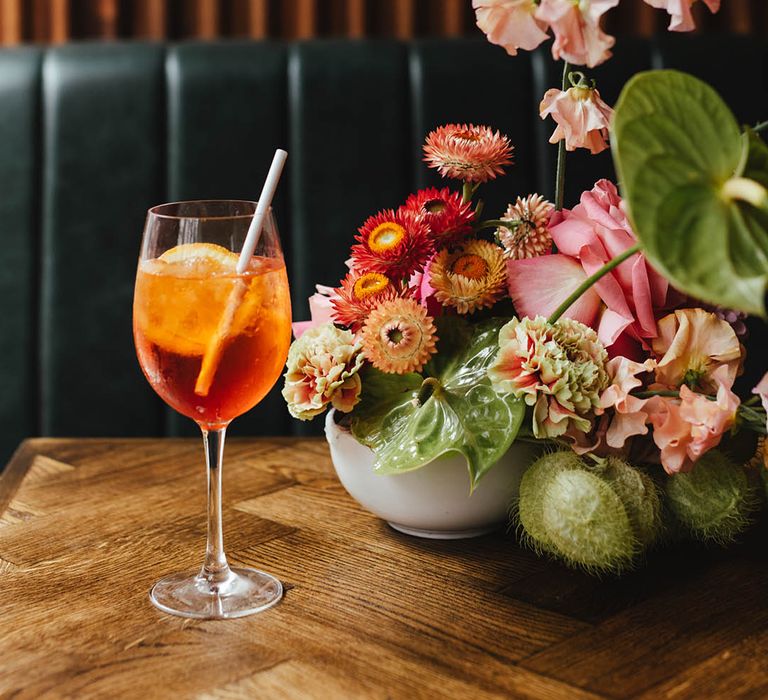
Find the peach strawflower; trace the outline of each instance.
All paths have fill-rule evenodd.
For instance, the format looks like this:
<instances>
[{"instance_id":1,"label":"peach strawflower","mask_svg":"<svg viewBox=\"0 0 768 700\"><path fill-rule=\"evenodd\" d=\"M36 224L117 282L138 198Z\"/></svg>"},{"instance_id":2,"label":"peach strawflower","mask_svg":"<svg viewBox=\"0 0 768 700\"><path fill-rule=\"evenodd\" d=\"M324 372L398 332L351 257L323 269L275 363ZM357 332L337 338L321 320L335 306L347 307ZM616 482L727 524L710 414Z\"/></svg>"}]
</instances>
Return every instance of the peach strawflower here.
<instances>
[{"instance_id":1,"label":"peach strawflower","mask_svg":"<svg viewBox=\"0 0 768 700\"><path fill-rule=\"evenodd\" d=\"M619 0L556 0L541 0L535 14L537 19L550 25L556 37L551 51L555 60L563 59L575 65L586 65L591 68L607 60L611 55L610 50L615 43L614 37L604 34L599 25L601 17L605 12L618 4Z\"/></svg>"},{"instance_id":2,"label":"peach strawflower","mask_svg":"<svg viewBox=\"0 0 768 700\"><path fill-rule=\"evenodd\" d=\"M282 393L291 415L301 420L308 420L321 413L330 405L343 412L350 412L360 399L361 381L358 373L364 361L361 351L362 347L351 332L338 329L331 322L305 331L290 347L286 366L285 383Z\"/></svg>"},{"instance_id":3,"label":"peach strawflower","mask_svg":"<svg viewBox=\"0 0 768 700\"><path fill-rule=\"evenodd\" d=\"M693 5L696 0L645 0L645 2L655 8L665 9L671 17L668 29L671 31L691 31L695 29L695 25L691 10ZM712 13L717 13L720 8L720 0L703 0L706 5Z\"/></svg>"},{"instance_id":4,"label":"peach strawflower","mask_svg":"<svg viewBox=\"0 0 768 700\"><path fill-rule=\"evenodd\" d=\"M719 444L724 433L734 424L740 403L739 399L726 384L728 380L728 369L724 366L713 372L713 379L718 384L716 400L712 400L705 395L693 392L684 384L680 389L680 399L655 396L647 402L649 418L654 428L653 439L660 452L661 462L668 474L690 471L702 455Z\"/></svg>"},{"instance_id":5,"label":"peach strawflower","mask_svg":"<svg viewBox=\"0 0 768 700\"><path fill-rule=\"evenodd\" d=\"M410 195L403 208L423 218L429 227L430 235L435 248L441 248L463 240L473 233L472 224L475 218L475 213L470 202L463 202L461 193L452 191L447 187L439 190L435 188L427 188Z\"/></svg>"},{"instance_id":6,"label":"peach strawflower","mask_svg":"<svg viewBox=\"0 0 768 700\"><path fill-rule=\"evenodd\" d=\"M571 431L586 433L592 430L595 410L599 405L599 398L608 381L606 369L607 353L593 330L576 321L562 317L556 324L549 324L543 316L532 318L514 319L501 328L499 335L499 352L487 372L495 391L524 398L526 404L533 407L533 431L536 438L557 437Z\"/></svg>"},{"instance_id":7,"label":"peach strawflower","mask_svg":"<svg viewBox=\"0 0 768 700\"><path fill-rule=\"evenodd\" d=\"M554 209L554 205L539 195L535 194L522 198L518 197L514 205L510 204L501 220L518 220L522 222L513 230L503 227L497 228L496 235L504 250L504 256L509 259L521 259L530 258L550 253L552 248L552 240L548 228L549 221Z\"/></svg>"},{"instance_id":8,"label":"peach strawflower","mask_svg":"<svg viewBox=\"0 0 768 700\"><path fill-rule=\"evenodd\" d=\"M428 228L424 221L410 212L401 209L396 212L388 208L368 218L355 238L359 242L351 247L351 262L353 271L360 273L375 272L385 275L395 282L407 279L415 272L422 270L433 251Z\"/></svg>"},{"instance_id":9,"label":"peach strawflower","mask_svg":"<svg viewBox=\"0 0 768 700\"><path fill-rule=\"evenodd\" d=\"M437 338L433 321L424 308L414 300L409 298L397 298L383 301L375 307L368 317L363 327L361 335L364 355L376 368L384 372L400 374L420 371L435 351Z\"/></svg>"},{"instance_id":10,"label":"peach strawflower","mask_svg":"<svg viewBox=\"0 0 768 700\"><path fill-rule=\"evenodd\" d=\"M360 330L367 317L376 304L385 299L391 299L398 295L395 286L389 278L377 272L370 272L361 274L350 272L342 282L341 287L336 290L331 302L333 308L332 315L334 322L347 327L355 333Z\"/></svg>"},{"instance_id":11,"label":"peach strawflower","mask_svg":"<svg viewBox=\"0 0 768 700\"><path fill-rule=\"evenodd\" d=\"M730 389L739 371L742 358L742 348L732 327L714 314L699 308L677 310L658 321L658 337L652 340L653 351L659 357L655 381L666 386L677 387L683 384L707 393L714 393L718 388L718 384L713 378L713 371L724 366L724 373L721 381Z\"/></svg>"},{"instance_id":12,"label":"peach strawflower","mask_svg":"<svg viewBox=\"0 0 768 700\"><path fill-rule=\"evenodd\" d=\"M503 166L512 164L512 147L507 137L486 126L476 126L472 124L450 124L439 127L428 134L424 147L425 161L429 166L437 169L442 176L461 180L466 182L483 183L505 173Z\"/></svg>"},{"instance_id":13,"label":"peach strawflower","mask_svg":"<svg viewBox=\"0 0 768 700\"><path fill-rule=\"evenodd\" d=\"M502 46L511 56L517 55L517 49L533 50L548 38L546 23L536 18L535 14L537 6L533 0L473 0L472 5L476 15L477 26L484 32L491 43Z\"/></svg>"},{"instance_id":14,"label":"peach strawflower","mask_svg":"<svg viewBox=\"0 0 768 700\"><path fill-rule=\"evenodd\" d=\"M550 115L558 125L548 141L555 144L564 138L568 152L580 148L588 148L593 155L608 148L607 137L613 110L601 99L598 90L588 87L572 87L564 92L554 88L547 91L540 104L540 117L543 119Z\"/></svg>"},{"instance_id":15,"label":"peach strawflower","mask_svg":"<svg viewBox=\"0 0 768 700\"><path fill-rule=\"evenodd\" d=\"M435 290L435 296L443 305L453 307L461 314L471 313L482 308L490 307L504 295L506 290L506 266L502 250L495 244L482 240L471 240L455 248L450 249L446 248L438 252L429 265L430 284Z\"/></svg>"}]
</instances>

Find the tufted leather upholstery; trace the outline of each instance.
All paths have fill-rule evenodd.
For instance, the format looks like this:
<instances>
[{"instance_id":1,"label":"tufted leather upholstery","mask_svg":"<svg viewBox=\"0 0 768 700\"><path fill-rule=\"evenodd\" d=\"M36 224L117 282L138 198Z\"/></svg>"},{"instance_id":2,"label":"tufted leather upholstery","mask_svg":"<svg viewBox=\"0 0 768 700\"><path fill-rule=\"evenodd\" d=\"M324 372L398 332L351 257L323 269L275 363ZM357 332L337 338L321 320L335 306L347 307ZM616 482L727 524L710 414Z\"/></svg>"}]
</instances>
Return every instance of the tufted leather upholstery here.
<instances>
[{"instance_id":1,"label":"tufted leather upholstery","mask_svg":"<svg viewBox=\"0 0 768 700\"><path fill-rule=\"evenodd\" d=\"M420 162L420 145L427 130L447 121L488 122L510 135L516 146L516 164L510 176L486 188L486 212L496 215L513 196L537 190L551 197L555 148L545 142L553 126L537 119L537 103L546 89L559 83L558 69L545 53L523 54L514 59L482 40L433 40L410 43L329 41L301 43L91 44L0 51L0 319L0 465L25 435L151 435L189 433L194 427L165 409L141 376L133 351L130 317L135 264L145 210L157 202L191 198L255 197L275 146L284 144L291 155L276 207L285 245L297 319L306 317L306 299L315 282L334 284L343 272L343 254L362 219L381 208L397 206L412 188L441 181ZM676 66L701 75L719 89L745 123L768 117L767 49L763 42L742 37L665 35L657 41L619 40L614 58L594 72L604 97L611 103L630 74L649 67ZM234 423L234 433L284 433L307 431L289 418L276 391L259 408ZM575 154L569 160L568 205L598 177L613 175L609 155Z\"/></svg>"}]
</instances>

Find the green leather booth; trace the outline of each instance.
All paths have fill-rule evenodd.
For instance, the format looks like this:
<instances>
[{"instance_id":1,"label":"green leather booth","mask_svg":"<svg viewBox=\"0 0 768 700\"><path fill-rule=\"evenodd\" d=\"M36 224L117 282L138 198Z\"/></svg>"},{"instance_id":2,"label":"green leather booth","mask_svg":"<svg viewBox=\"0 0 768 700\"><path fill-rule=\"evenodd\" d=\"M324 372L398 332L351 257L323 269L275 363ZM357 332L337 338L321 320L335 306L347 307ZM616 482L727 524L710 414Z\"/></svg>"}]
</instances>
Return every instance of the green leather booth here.
<instances>
[{"instance_id":1,"label":"green leather booth","mask_svg":"<svg viewBox=\"0 0 768 700\"><path fill-rule=\"evenodd\" d=\"M492 124L508 134L516 146L516 163L509 176L486 189L486 211L497 215L508 200L533 190L552 196L554 147L545 142L553 126L538 119L538 102L546 89L559 83L559 70L544 51L512 58L483 40L347 41L152 44L140 43L85 44L0 51L0 406L0 466L24 436L123 436L188 434L195 427L165 408L142 377L135 358L131 332L131 303L136 261L145 212L152 204L186 198L256 197L275 146L285 146L290 156L275 207L286 250L296 318L307 317L306 299L316 282L333 284L343 273L344 253L361 221L381 208L398 206L412 189L440 181L421 162L420 145L427 131L441 123L458 120ZM670 35L651 41L619 39L613 59L594 71L604 97L612 103L629 75L650 67L678 67L705 77L721 91L744 123L768 118L768 51L764 41L742 37ZM235 434L296 434L314 429L290 420L277 392L232 427ZM610 156L576 153L569 161L568 205L598 177L611 174Z\"/></svg>"}]
</instances>

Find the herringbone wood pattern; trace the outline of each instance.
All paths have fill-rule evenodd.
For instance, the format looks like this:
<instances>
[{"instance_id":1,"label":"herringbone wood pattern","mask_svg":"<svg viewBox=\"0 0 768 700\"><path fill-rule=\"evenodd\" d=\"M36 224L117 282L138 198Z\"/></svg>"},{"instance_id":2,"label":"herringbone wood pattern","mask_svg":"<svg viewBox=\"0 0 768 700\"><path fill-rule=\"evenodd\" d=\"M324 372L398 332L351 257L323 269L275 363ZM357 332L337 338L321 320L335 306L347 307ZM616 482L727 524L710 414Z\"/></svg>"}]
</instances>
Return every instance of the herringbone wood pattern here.
<instances>
[{"instance_id":1,"label":"herringbone wood pattern","mask_svg":"<svg viewBox=\"0 0 768 700\"><path fill-rule=\"evenodd\" d=\"M147 599L148 588L161 574L199 565L204 545L204 476L201 445L189 440L38 440L24 443L0 479L0 697L5 698L426 698L764 698L768 693L768 560L765 555L765 527L755 528L744 543L726 551L697 551L682 545L654 555L646 568L620 580L596 581L524 552L505 533L461 542L423 541L400 535L357 506L336 482L323 441L274 439L230 442L225 461L225 532L230 561L270 570L286 583L286 598L275 608L255 617L223 622L182 620L156 612Z\"/></svg>"}]
</instances>

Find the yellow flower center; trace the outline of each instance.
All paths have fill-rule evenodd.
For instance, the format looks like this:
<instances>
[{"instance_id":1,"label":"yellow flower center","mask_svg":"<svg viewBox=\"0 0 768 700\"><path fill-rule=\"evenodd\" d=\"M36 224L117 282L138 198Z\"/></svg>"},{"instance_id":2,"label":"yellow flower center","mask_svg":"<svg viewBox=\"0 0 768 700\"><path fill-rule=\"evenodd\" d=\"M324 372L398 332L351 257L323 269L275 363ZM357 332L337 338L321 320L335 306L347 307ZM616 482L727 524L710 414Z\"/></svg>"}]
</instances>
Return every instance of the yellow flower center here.
<instances>
[{"instance_id":1,"label":"yellow flower center","mask_svg":"<svg viewBox=\"0 0 768 700\"><path fill-rule=\"evenodd\" d=\"M384 275L379 273L365 273L355 281L353 288L354 297L359 300L362 300L379 293L387 288L390 283L389 279Z\"/></svg>"},{"instance_id":2,"label":"yellow flower center","mask_svg":"<svg viewBox=\"0 0 768 700\"><path fill-rule=\"evenodd\" d=\"M464 276L469 279L477 280L486 277L489 271L489 267L486 261L480 256L473 254L464 254L460 256L451 264L450 269L452 273Z\"/></svg>"},{"instance_id":3,"label":"yellow flower center","mask_svg":"<svg viewBox=\"0 0 768 700\"><path fill-rule=\"evenodd\" d=\"M568 90L569 95L573 100L578 101L594 101L594 89L587 87L573 87Z\"/></svg>"},{"instance_id":4,"label":"yellow flower center","mask_svg":"<svg viewBox=\"0 0 768 700\"><path fill-rule=\"evenodd\" d=\"M445 201L441 199L434 199L428 201L424 203L423 208L427 213L436 214L443 213L447 209L447 205Z\"/></svg>"},{"instance_id":5,"label":"yellow flower center","mask_svg":"<svg viewBox=\"0 0 768 700\"><path fill-rule=\"evenodd\" d=\"M380 253L384 253L392 250L396 248L406 236L406 232L404 228L395 222L387 221L375 227L368 237L368 246L373 252Z\"/></svg>"}]
</instances>

